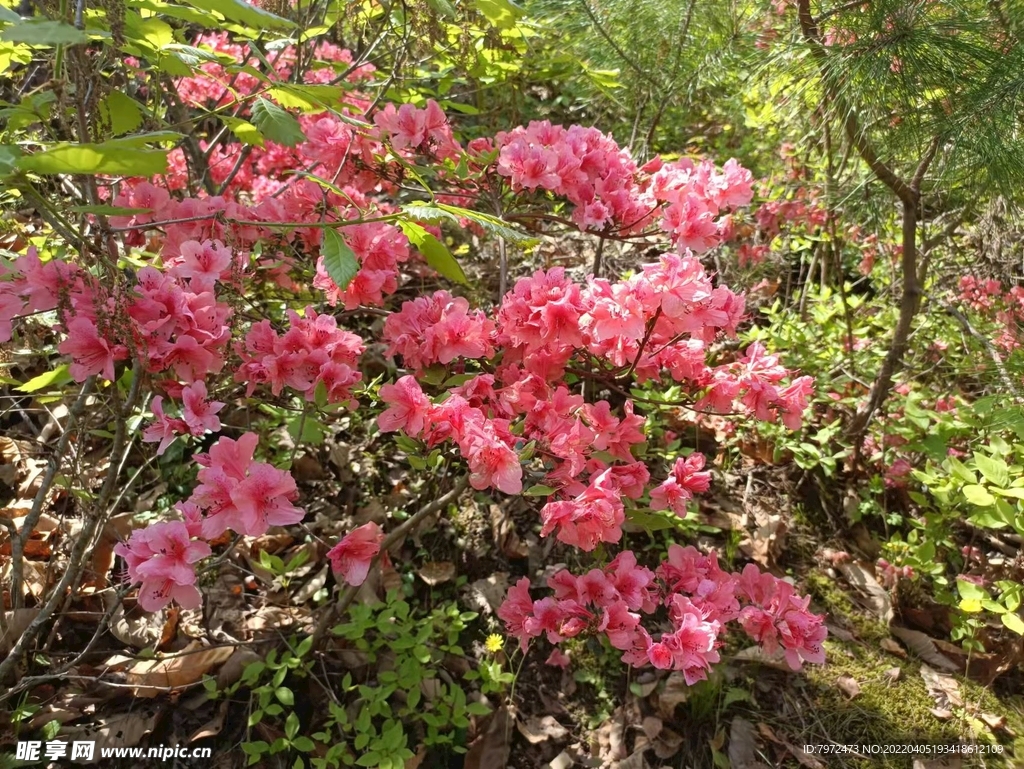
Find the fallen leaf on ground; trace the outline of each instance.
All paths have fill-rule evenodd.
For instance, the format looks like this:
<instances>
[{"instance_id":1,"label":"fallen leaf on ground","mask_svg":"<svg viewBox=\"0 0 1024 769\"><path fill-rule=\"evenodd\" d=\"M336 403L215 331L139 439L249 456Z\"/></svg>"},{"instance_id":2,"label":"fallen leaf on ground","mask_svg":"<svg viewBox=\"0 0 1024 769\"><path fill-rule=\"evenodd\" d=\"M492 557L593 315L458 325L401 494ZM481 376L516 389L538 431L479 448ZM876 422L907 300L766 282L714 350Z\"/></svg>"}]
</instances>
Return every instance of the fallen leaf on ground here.
<instances>
[{"instance_id":1,"label":"fallen leaf on ground","mask_svg":"<svg viewBox=\"0 0 1024 769\"><path fill-rule=\"evenodd\" d=\"M854 699L862 692L859 684L852 676L846 675L841 675L837 680L837 685L841 691L845 694L848 699Z\"/></svg>"},{"instance_id":2,"label":"fallen leaf on ground","mask_svg":"<svg viewBox=\"0 0 1024 769\"><path fill-rule=\"evenodd\" d=\"M678 753L683 741L683 736L668 728L663 728L654 743L654 750L657 757L663 760L670 758Z\"/></svg>"},{"instance_id":3,"label":"fallen leaf on ground","mask_svg":"<svg viewBox=\"0 0 1024 769\"><path fill-rule=\"evenodd\" d=\"M902 669L898 667L894 667L888 669L884 671L884 675L888 682L894 683L899 680L902 674Z\"/></svg>"},{"instance_id":4,"label":"fallen leaf on ground","mask_svg":"<svg viewBox=\"0 0 1024 769\"><path fill-rule=\"evenodd\" d=\"M850 584L859 590L863 595L870 609L875 613L886 623L890 622L893 617L892 601L889 592L879 584L874 575L873 569L855 561L839 564L838 568Z\"/></svg>"},{"instance_id":5,"label":"fallen leaf on ground","mask_svg":"<svg viewBox=\"0 0 1024 769\"><path fill-rule=\"evenodd\" d=\"M161 715L162 707L155 704L150 706L134 707L131 712L116 714L100 718L98 725L88 725L73 727L66 727L60 731L61 740L72 741L84 740L95 741L93 759L82 763L97 763L103 755L102 751L107 748L125 748L137 746L141 740L154 729Z\"/></svg>"},{"instance_id":6,"label":"fallen leaf on ground","mask_svg":"<svg viewBox=\"0 0 1024 769\"><path fill-rule=\"evenodd\" d=\"M6 633L0 634L0 652L8 653L24 632L39 613L39 608L20 608L12 611L4 612L4 625L7 629Z\"/></svg>"},{"instance_id":7,"label":"fallen leaf on ground","mask_svg":"<svg viewBox=\"0 0 1024 769\"><path fill-rule=\"evenodd\" d=\"M532 716L525 722L516 719L516 728L529 743L536 744L551 739L560 739L568 735L568 730L552 716L548 715L540 718Z\"/></svg>"},{"instance_id":8,"label":"fallen leaf on ground","mask_svg":"<svg viewBox=\"0 0 1024 769\"><path fill-rule=\"evenodd\" d=\"M919 759L914 759L913 764L913 769L961 769L962 765L962 761L958 758L944 758L940 759L927 760Z\"/></svg>"},{"instance_id":9,"label":"fallen leaf on ground","mask_svg":"<svg viewBox=\"0 0 1024 769\"><path fill-rule=\"evenodd\" d=\"M675 671L666 679L664 688L657 696L657 707L662 718L671 720L677 706L687 701L691 693L691 688L686 684L683 672Z\"/></svg>"},{"instance_id":10,"label":"fallen leaf on ground","mask_svg":"<svg viewBox=\"0 0 1024 769\"><path fill-rule=\"evenodd\" d=\"M728 758L732 769L766 769L765 765L757 759L757 742L755 726L749 721L740 717L733 717L729 731Z\"/></svg>"},{"instance_id":11,"label":"fallen leaf on ground","mask_svg":"<svg viewBox=\"0 0 1024 769\"><path fill-rule=\"evenodd\" d=\"M218 707L217 711L212 719L193 733L187 742L191 743L199 740L217 736L222 731L227 713L229 704L228 700L223 700Z\"/></svg>"},{"instance_id":12,"label":"fallen leaf on ground","mask_svg":"<svg viewBox=\"0 0 1024 769\"><path fill-rule=\"evenodd\" d=\"M892 625L889 630L902 641L917 656L925 662L932 666L948 672L957 672L958 668L956 664L943 655L937 650L934 639L922 632Z\"/></svg>"},{"instance_id":13,"label":"fallen leaf on ground","mask_svg":"<svg viewBox=\"0 0 1024 769\"><path fill-rule=\"evenodd\" d=\"M907 656L906 651L895 641L890 638L883 638L880 643L880 648L884 651L905 660Z\"/></svg>"},{"instance_id":14,"label":"fallen leaf on ground","mask_svg":"<svg viewBox=\"0 0 1024 769\"><path fill-rule=\"evenodd\" d=\"M465 758L464 769L493 769L506 766L510 750L510 742L512 734L514 718L506 707L500 707L491 715L486 732L476 738L470 745Z\"/></svg>"},{"instance_id":15,"label":"fallen leaf on ground","mask_svg":"<svg viewBox=\"0 0 1024 769\"><path fill-rule=\"evenodd\" d=\"M442 562L426 562L417 572L418 576L429 586L434 586L451 580L455 577L456 571L455 565L450 562L444 561Z\"/></svg>"},{"instance_id":16,"label":"fallen leaf on ground","mask_svg":"<svg viewBox=\"0 0 1024 769\"><path fill-rule=\"evenodd\" d=\"M949 674L938 672L926 664L922 664L920 671L929 693L940 708L947 709L951 707L959 707L963 705L963 701L959 693L959 685L956 679Z\"/></svg>"},{"instance_id":17,"label":"fallen leaf on ground","mask_svg":"<svg viewBox=\"0 0 1024 769\"><path fill-rule=\"evenodd\" d=\"M136 688L135 695L139 697L156 697L168 690L180 689L198 683L210 671L231 657L235 649L231 646L225 646L202 648L197 643L193 643L181 653L160 659L140 661L126 671L126 681Z\"/></svg>"},{"instance_id":18,"label":"fallen leaf on ground","mask_svg":"<svg viewBox=\"0 0 1024 769\"><path fill-rule=\"evenodd\" d=\"M663 723L662 719L651 716L647 716L642 720L641 725L642 730L649 740L654 741L660 734L663 729Z\"/></svg>"},{"instance_id":19,"label":"fallen leaf on ground","mask_svg":"<svg viewBox=\"0 0 1024 769\"><path fill-rule=\"evenodd\" d=\"M543 769L570 769L574 766L575 762L571 755L564 751L546 765Z\"/></svg>"},{"instance_id":20,"label":"fallen leaf on ground","mask_svg":"<svg viewBox=\"0 0 1024 769\"><path fill-rule=\"evenodd\" d=\"M505 600L509 588L508 573L499 571L484 579L479 579L466 586L462 592L473 608L489 614L495 613Z\"/></svg>"},{"instance_id":21,"label":"fallen leaf on ground","mask_svg":"<svg viewBox=\"0 0 1024 769\"><path fill-rule=\"evenodd\" d=\"M770 654L758 645L741 650L732 659L736 661L745 662L750 662L762 664L784 672L799 672L793 670L786 661L784 654L781 649L776 649L775 653Z\"/></svg>"},{"instance_id":22,"label":"fallen leaf on ground","mask_svg":"<svg viewBox=\"0 0 1024 769\"><path fill-rule=\"evenodd\" d=\"M643 748L634 752L631 756L617 763L617 769L647 769L648 765L644 755L647 748Z\"/></svg>"}]
</instances>

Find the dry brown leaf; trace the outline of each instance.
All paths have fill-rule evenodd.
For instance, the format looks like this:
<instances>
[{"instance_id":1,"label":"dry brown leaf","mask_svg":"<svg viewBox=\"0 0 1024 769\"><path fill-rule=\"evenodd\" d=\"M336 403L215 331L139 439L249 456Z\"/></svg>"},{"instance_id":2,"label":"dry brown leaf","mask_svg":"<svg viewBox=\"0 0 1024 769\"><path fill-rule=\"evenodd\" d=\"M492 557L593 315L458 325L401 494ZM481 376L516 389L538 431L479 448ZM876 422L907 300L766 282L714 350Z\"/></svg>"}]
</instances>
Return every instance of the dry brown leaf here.
<instances>
[{"instance_id":1,"label":"dry brown leaf","mask_svg":"<svg viewBox=\"0 0 1024 769\"><path fill-rule=\"evenodd\" d=\"M732 659L736 661L745 662L752 662L762 664L784 672L799 672L793 670L786 661L784 653L781 649L776 649L775 653L770 654L758 645L741 650Z\"/></svg>"},{"instance_id":2,"label":"dry brown leaf","mask_svg":"<svg viewBox=\"0 0 1024 769\"><path fill-rule=\"evenodd\" d=\"M102 756L102 751L107 748L125 748L137 746L141 740L154 729L162 713L162 705L153 704L140 707L136 704L130 712L117 714L100 718L98 724L68 727L60 731L61 740L72 741L88 740L95 741L93 759L81 763L97 763Z\"/></svg>"},{"instance_id":3,"label":"dry brown leaf","mask_svg":"<svg viewBox=\"0 0 1024 769\"><path fill-rule=\"evenodd\" d=\"M763 763L757 759L757 747L756 730L752 723L740 717L734 717L731 722L729 733L728 756L732 769L767 769Z\"/></svg>"},{"instance_id":4,"label":"dry brown leaf","mask_svg":"<svg viewBox=\"0 0 1024 769\"><path fill-rule=\"evenodd\" d=\"M405 761L404 769L417 769L422 765L428 754L426 746L420 746L416 754Z\"/></svg>"},{"instance_id":5,"label":"dry brown leaf","mask_svg":"<svg viewBox=\"0 0 1024 769\"><path fill-rule=\"evenodd\" d=\"M896 642L890 638L885 638L881 640L880 645L881 649L902 659L907 659L907 652Z\"/></svg>"},{"instance_id":6,"label":"dry brown leaf","mask_svg":"<svg viewBox=\"0 0 1024 769\"><path fill-rule=\"evenodd\" d=\"M434 586L452 580L456 574L456 568L454 564L446 561L440 562L425 562L417 572L418 576L429 586Z\"/></svg>"},{"instance_id":7,"label":"dry brown leaf","mask_svg":"<svg viewBox=\"0 0 1024 769\"><path fill-rule=\"evenodd\" d=\"M6 653L10 651L31 623L39 614L39 608L21 608L11 611L4 612L4 625L7 629L6 633L0 632L0 652Z\"/></svg>"},{"instance_id":8,"label":"dry brown leaf","mask_svg":"<svg viewBox=\"0 0 1024 769\"><path fill-rule=\"evenodd\" d=\"M952 719L954 715L952 711L944 708L930 708L929 712L938 719L943 721Z\"/></svg>"},{"instance_id":9,"label":"dry brown leaf","mask_svg":"<svg viewBox=\"0 0 1024 769\"><path fill-rule=\"evenodd\" d=\"M1005 716L988 713L981 713L980 716L981 720L992 730L1003 730L1006 726L1006 720Z\"/></svg>"},{"instance_id":10,"label":"dry brown leaf","mask_svg":"<svg viewBox=\"0 0 1024 769\"><path fill-rule=\"evenodd\" d=\"M99 594L108 612L113 611L108 625L112 635L124 644L140 649L157 645L162 639L167 614L166 610L150 613L137 610L126 613L123 606L119 604L115 590L103 590Z\"/></svg>"},{"instance_id":11,"label":"dry brown leaf","mask_svg":"<svg viewBox=\"0 0 1024 769\"><path fill-rule=\"evenodd\" d=\"M510 515L503 506L492 504L489 508L490 521L494 542L506 557L516 559L526 558L529 554L529 548L520 538L517 533L514 521Z\"/></svg>"},{"instance_id":12,"label":"dry brown leaf","mask_svg":"<svg viewBox=\"0 0 1024 769\"><path fill-rule=\"evenodd\" d=\"M854 699L862 692L859 684L852 676L846 675L840 675L836 682L840 690L845 694L848 699Z\"/></svg>"},{"instance_id":13,"label":"dry brown leaf","mask_svg":"<svg viewBox=\"0 0 1024 769\"><path fill-rule=\"evenodd\" d=\"M884 671L884 675L889 683L893 683L897 682L900 678L902 674L902 669L898 667L894 667L888 669Z\"/></svg>"},{"instance_id":14,"label":"dry brown leaf","mask_svg":"<svg viewBox=\"0 0 1024 769\"><path fill-rule=\"evenodd\" d=\"M470 745L464 761L464 769L493 769L506 766L510 750L510 741L512 736L514 717L505 706L499 708L491 715L486 732L478 736Z\"/></svg>"},{"instance_id":15,"label":"dry brown leaf","mask_svg":"<svg viewBox=\"0 0 1024 769\"><path fill-rule=\"evenodd\" d=\"M611 718L603 723L598 729L596 735L601 759L606 763L620 761L626 758L626 750L623 726L622 709L620 708L613 713Z\"/></svg>"},{"instance_id":16,"label":"dry brown leaf","mask_svg":"<svg viewBox=\"0 0 1024 769\"><path fill-rule=\"evenodd\" d=\"M247 665L262 660L261 656L247 646L237 648L221 667L217 674L217 682L218 690L224 690L240 680Z\"/></svg>"},{"instance_id":17,"label":"dry brown leaf","mask_svg":"<svg viewBox=\"0 0 1024 769\"><path fill-rule=\"evenodd\" d=\"M526 722L516 719L516 726L519 732L533 745L551 739L560 739L568 735L568 730L551 716L547 715L540 718L532 715Z\"/></svg>"},{"instance_id":18,"label":"dry brown leaf","mask_svg":"<svg viewBox=\"0 0 1024 769\"><path fill-rule=\"evenodd\" d=\"M893 610L891 597L888 590L882 587L874 577L873 568L856 561L851 561L837 566L850 584L858 589L864 596L869 608L879 616L886 624L893 619Z\"/></svg>"},{"instance_id":19,"label":"dry brown leaf","mask_svg":"<svg viewBox=\"0 0 1024 769\"><path fill-rule=\"evenodd\" d=\"M683 741L683 736L668 728L663 728L654 744L654 750L657 757L663 760L670 758L678 753Z\"/></svg>"},{"instance_id":20,"label":"dry brown leaf","mask_svg":"<svg viewBox=\"0 0 1024 769\"><path fill-rule=\"evenodd\" d=\"M744 554L766 567L772 565L783 549L787 527L786 523L781 515L769 515L765 516L757 516L758 527L753 531L747 539L740 543L739 548Z\"/></svg>"},{"instance_id":21,"label":"dry brown leaf","mask_svg":"<svg viewBox=\"0 0 1024 769\"><path fill-rule=\"evenodd\" d=\"M641 723L641 729L649 740L653 741L657 739L664 727L663 720L653 716L646 716Z\"/></svg>"},{"instance_id":22,"label":"dry brown leaf","mask_svg":"<svg viewBox=\"0 0 1024 769\"><path fill-rule=\"evenodd\" d=\"M646 747L635 751L631 756L617 763L617 769L647 769L648 765L644 755L647 749Z\"/></svg>"},{"instance_id":23,"label":"dry brown leaf","mask_svg":"<svg viewBox=\"0 0 1024 769\"><path fill-rule=\"evenodd\" d=\"M691 693L690 687L686 683L682 671L673 671L665 681L665 686L657 696L657 707L660 715L667 720L671 720L677 706L687 701Z\"/></svg>"},{"instance_id":24,"label":"dry brown leaf","mask_svg":"<svg viewBox=\"0 0 1024 769\"><path fill-rule=\"evenodd\" d=\"M914 759L913 764L913 769L961 769L962 765L961 759L956 757L943 758L927 760L921 759Z\"/></svg>"},{"instance_id":25,"label":"dry brown leaf","mask_svg":"<svg viewBox=\"0 0 1024 769\"><path fill-rule=\"evenodd\" d=\"M920 671L929 693L940 708L947 709L951 707L959 707L964 704L959 692L959 684L954 677L948 674L938 672L926 664L922 664Z\"/></svg>"},{"instance_id":26,"label":"dry brown leaf","mask_svg":"<svg viewBox=\"0 0 1024 769\"><path fill-rule=\"evenodd\" d=\"M187 742L191 743L218 735L222 731L230 702L227 700L222 700L213 718L193 733Z\"/></svg>"},{"instance_id":27,"label":"dry brown leaf","mask_svg":"<svg viewBox=\"0 0 1024 769\"><path fill-rule=\"evenodd\" d=\"M575 764L575 759L568 753L564 751L543 767L543 769L571 769Z\"/></svg>"},{"instance_id":28,"label":"dry brown leaf","mask_svg":"<svg viewBox=\"0 0 1024 769\"><path fill-rule=\"evenodd\" d=\"M139 697L155 697L169 690L179 689L198 683L206 674L231 657L235 649L231 646L201 648L198 643L193 643L181 653L159 659L138 662L126 672L126 681L135 688L135 695Z\"/></svg>"},{"instance_id":29,"label":"dry brown leaf","mask_svg":"<svg viewBox=\"0 0 1024 769\"><path fill-rule=\"evenodd\" d=\"M957 672L958 668L956 664L940 653L937 649L933 639L929 636L922 632L892 625L889 630L906 645L908 649L925 662L932 666L948 672Z\"/></svg>"},{"instance_id":30,"label":"dry brown leaf","mask_svg":"<svg viewBox=\"0 0 1024 769\"><path fill-rule=\"evenodd\" d=\"M474 609L490 614L496 613L506 598L509 589L508 572L493 572L487 579L479 579L467 585L462 591L464 596Z\"/></svg>"}]
</instances>

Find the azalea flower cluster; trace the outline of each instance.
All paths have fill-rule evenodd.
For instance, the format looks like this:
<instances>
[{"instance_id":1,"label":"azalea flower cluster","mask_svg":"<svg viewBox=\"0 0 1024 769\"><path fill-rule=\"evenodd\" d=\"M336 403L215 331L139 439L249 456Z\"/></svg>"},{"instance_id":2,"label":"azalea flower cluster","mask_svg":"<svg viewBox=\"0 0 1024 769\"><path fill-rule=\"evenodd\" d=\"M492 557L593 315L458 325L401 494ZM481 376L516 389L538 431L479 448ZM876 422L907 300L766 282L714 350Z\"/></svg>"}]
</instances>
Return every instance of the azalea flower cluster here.
<instances>
[{"instance_id":1,"label":"azalea flower cluster","mask_svg":"<svg viewBox=\"0 0 1024 769\"><path fill-rule=\"evenodd\" d=\"M959 282L959 288L964 302L973 309L996 321L1000 325L999 333L994 336L993 342L1005 352L1010 352L1021 346L1019 329L1024 325L1024 287L1014 286L1006 291L997 279L979 279L970 275L964 275Z\"/></svg>"},{"instance_id":2,"label":"azalea flower cluster","mask_svg":"<svg viewBox=\"0 0 1024 769\"><path fill-rule=\"evenodd\" d=\"M727 209L748 205L752 198L752 175L732 159L719 171L709 160L697 164L686 158L666 164L659 156L639 169L628 152L618 146L611 137L594 128L552 125L549 121L533 121L527 126L496 134L495 145L499 152L496 171L511 180L513 190L544 190L566 198L574 207L572 218L579 228L600 231L612 227L621 234L633 234L656 223L682 251L689 249L699 254L721 243L728 238L728 220L722 216Z\"/></svg>"},{"instance_id":3,"label":"azalea flower cluster","mask_svg":"<svg viewBox=\"0 0 1024 769\"><path fill-rule=\"evenodd\" d=\"M728 623L734 622L770 655L781 649L791 669L799 670L804 662L823 663L825 656L822 644L827 634L822 617L809 612L809 597L797 597L791 584L748 564L739 575L721 570L714 553L705 556L694 548L672 544L665 559L654 571L639 565L632 551L623 551L608 565L577 576L564 569L553 574L546 582L555 595L535 600L530 597L530 581L523 577L511 590L497 613L525 652L530 640L543 635L552 645L583 635L603 634L627 664L682 671L687 685L706 679L710 667L719 661L720 637ZM667 625L656 641L643 623L646 616L650 621L661 608L667 610Z\"/></svg>"},{"instance_id":4,"label":"azalea flower cluster","mask_svg":"<svg viewBox=\"0 0 1024 769\"><path fill-rule=\"evenodd\" d=\"M327 402L334 403L352 400L351 388L363 378L357 368L359 359L365 348L362 339L354 333L339 328L334 316L318 314L310 305L302 316L290 309L287 314L292 326L281 336L267 319L251 325L242 343L236 344L235 350L243 362L234 375L235 382L247 382L247 395L251 396L259 384L268 383L274 396L279 395L286 386L304 394L306 400L314 400L317 386L323 384Z\"/></svg>"},{"instance_id":5,"label":"azalea flower cluster","mask_svg":"<svg viewBox=\"0 0 1024 769\"><path fill-rule=\"evenodd\" d=\"M721 412L741 411L769 421L780 416L788 427L798 427L813 385L809 376L782 383L791 374L757 343L735 362L712 368L706 362L706 346L720 332L732 332L742 312L742 299L724 288L715 287L695 257L669 254L625 281L592 279L584 286L574 283L558 268L520 279L504 298L493 319L443 290L409 302L386 320L383 333L388 355L400 355L405 365L419 374L433 366L499 359L492 373L467 374L435 405L413 374L380 388L380 399L389 407L377 420L382 431L403 431L433 447L450 438L470 465L473 488L493 488L512 494L521 492L523 473L519 452L530 442L549 467L544 482L559 493L541 511L543 537L554 533L560 541L587 550L620 540L625 514L623 498L640 499L650 478L647 468L633 458L631 447L644 441L644 419L628 399L617 415L606 400L590 403L561 383L569 371L610 383L623 375L641 380L660 378L662 371L704 395L695 406ZM666 480L650 492L652 506L685 515L685 500L709 486L701 454L679 460ZM588 371L595 358L606 365Z\"/></svg>"},{"instance_id":6,"label":"azalea flower cluster","mask_svg":"<svg viewBox=\"0 0 1024 769\"><path fill-rule=\"evenodd\" d=\"M147 611L158 611L173 600L186 609L199 608L201 597L196 586L195 564L213 552L209 543L230 529L249 536L262 536L272 526L283 526L298 523L306 513L291 503L299 494L291 474L252 458L259 439L255 433L245 433L237 441L222 436L206 454L197 454L194 458L200 466L199 481L190 498L176 506L184 521L167 521L134 530L128 540L115 546L114 552L126 560L129 581L141 583L138 599L140 606Z\"/></svg>"}]
</instances>

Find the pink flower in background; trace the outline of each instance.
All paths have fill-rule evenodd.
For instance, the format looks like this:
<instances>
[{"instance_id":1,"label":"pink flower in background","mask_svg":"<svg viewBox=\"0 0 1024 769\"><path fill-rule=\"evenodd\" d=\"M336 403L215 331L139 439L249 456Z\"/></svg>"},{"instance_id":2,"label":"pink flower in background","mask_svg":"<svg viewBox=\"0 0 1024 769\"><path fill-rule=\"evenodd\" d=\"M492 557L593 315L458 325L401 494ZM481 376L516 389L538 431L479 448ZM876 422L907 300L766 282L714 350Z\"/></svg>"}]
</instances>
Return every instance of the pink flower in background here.
<instances>
[{"instance_id":1,"label":"pink flower in background","mask_svg":"<svg viewBox=\"0 0 1024 769\"><path fill-rule=\"evenodd\" d=\"M327 554L334 572L340 575L349 584L355 586L361 585L367 578L372 561L378 555L384 536L379 526L373 522L368 522L352 531L339 541Z\"/></svg>"}]
</instances>

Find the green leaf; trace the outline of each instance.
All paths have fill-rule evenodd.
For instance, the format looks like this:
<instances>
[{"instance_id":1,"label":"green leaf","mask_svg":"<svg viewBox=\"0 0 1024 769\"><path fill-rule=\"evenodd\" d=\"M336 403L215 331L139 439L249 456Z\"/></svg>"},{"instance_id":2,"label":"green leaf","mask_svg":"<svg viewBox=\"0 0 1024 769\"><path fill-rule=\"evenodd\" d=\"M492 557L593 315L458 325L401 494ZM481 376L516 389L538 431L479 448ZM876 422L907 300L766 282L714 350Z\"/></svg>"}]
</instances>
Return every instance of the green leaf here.
<instances>
[{"instance_id":1,"label":"green leaf","mask_svg":"<svg viewBox=\"0 0 1024 769\"><path fill-rule=\"evenodd\" d=\"M497 217L446 204L435 204L417 203L403 206L401 210L411 218L422 221L438 221L445 218L460 224L461 219L468 219L478 224L490 234L503 238L510 243L521 246L533 246L537 240L522 232L513 228Z\"/></svg>"},{"instance_id":2,"label":"green leaf","mask_svg":"<svg viewBox=\"0 0 1024 769\"><path fill-rule=\"evenodd\" d=\"M51 386L51 385L59 387L73 380L69 372L69 364L63 364L55 369L44 373L35 377L24 384L16 388L19 392L28 393L34 393Z\"/></svg>"},{"instance_id":3,"label":"green leaf","mask_svg":"<svg viewBox=\"0 0 1024 769\"><path fill-rule=\"evenodd\" d=\"M323 242L321 248L321 255L324 261L324 266L328 274L341 290L345 290L359 271L359 263L353 251L336 231L332 229L324 229L323 234Z\"/></svg>"},{"instance_id":4,"label":"green leaf","mask_svg":"<svg viewBox=\"0 0 1024 769\"><path fill-rule=\"evenodd\" d=\"M113 135L117 136L135 130L143 123L143 115L140 107L136 101L120 91L115 90L110 93L100 102L99 111L103 121L108 124Z\"/></svg>"},{"instance_id":5,"label":"green leaf","mask_svg":"<svg viewBox=\"0 0 1024 769\"><path fill-rule=\"evenodd\" d=\"M251 109L251 115L253 122L266 138L284 146L294 146L306 140L305 136L296 118L274 103L261 97L256 100Z\"/></svg>"},{"instance_id":6,"label":"green leaf","mask_svg":"<svg viewBox=\"0 0 1024 769\"><path fill-rule=\"evenodd\" d=\"M1005 461L999 459L975 452L974 455L975 464L984 477L992 484L1001 488L1008 486L1010 481L1008 467Z\"/></svg>"},{"instance_id":7,"label":"green leaf","mask_svg":"<svg viewBox=\"0 0 1024 769\"><path fill-rule=\"evenodd\" d=\"M15 23L20 23L22 19L17 13L5 6L0 5L0 22Z\"/></svg>"},{"instance_id":8,"label":"green leaf","mask_svg":"<svg viewBox=\"0 0 1024 769\"><path fill-rule=\"evenodd\" d=\"M275 691L275 695L282 704L290 707L294 705L294 694L288 687L280 687Z\"/></svg>"},{"instance_id":9,"label":"green leaf","mask_svg":"<svg viewBox=\"0 0 1024 769\"><path fill-rule=\"evenodd\" d=\"M967 501L974 505L982 507L991 506L995 504L996 500L987 490L984 486L976 485L965 485L962 490Z\"/></svg>"},{"instance_id":10,"label":"green leaf","mask_svg":"<svg viewBox=\"0 0 1024 769\"><path fill-rule=\"evenodd\" d=\"M987 591L969 581L958 579L957 584L959 595L964 599L981 601L990 597Z\"/></svg>"},{"instance_id":11,"label":"green leaf","mask_svg":"<svg viewBox=\"0 0 1024 769\"><path fill-rule=\"evenodd\" d=\"M70 144L54 146L31 155L22 156L18 162L20 170L42 174L81 174L88 175L103 174L139 177L148 177L163 174L167 169L167 150L150 150L134 149L108 142L100 144Z\"/></svg>"},{"instance_id":12,"label":"green leaf","mask_svg":"<svg viewBox=\"0 0 1024 769\"><path fill-rule=\"evenodd\" d=\"M43 46L74 45L86 43L89 39L87 34L73 26L59 21L40 19L23 20L7 28L0 35L1 41Z\"/></svg>"},{"instance_id":13,"label":"green leaf","mask_svg":"<svg viewBox=\"0 0 1024 769\"><path fill-rule=\"evenodd\" d=\"M218 13L226 19L249 27L254 30L269 29L290 29L296 26L294 22L271 13L241 0L184 0L190 5L205 11L210 11Z\"/></svg>"},{"instance_id":14,"label":"green leaf","mask_svg":"<svg viewBox=\"0 0 1024 769\"><path fill-rule=\"evenodd\" d=\"M67 209L76 213L91 214L109 216L131 216L137 214L152 213L154 209L148 208L133 208L99 204L97 205L87 205L71 206Z\"/></svg>"},{"instance_id":15,"label":"green leaf","mask_svg":"<svg viewBox=\"0 0 1024 769\"><path fill-rule=\"evenodd\" d=\"M340 108L343 104L343 98L346 92L344 87L321 84L308 85L286 84L280 84L269 89L269 93L281 107L298 109L304 112L321 112L327 109Z\"/></svg>"},{"instance_id":16,"label":"green leaf","mask_svg":"<svg viewBox=\"0 0 1024 769\"><path fill-rule=\"evenodd\" d=\"M628 522L641 527L650 532L674 528L678 527L680 520L677 516L655 512L648 512L637 510L629 510L626 514L626 518Z\"/></svg>"},{"instance_id":17,"label":"green leaf","mask_svg":"<svg viewBox=\"0 0 1024 769\"><path fill-rule=\"evenodd\" d=\"M522 14L522 9L507 0L474 0L473 4L476 9L487 18L490 23L500 29L507 29L515 26L516 21Z\"/></svg>"},{"instance_id":18,"label":"green leaf","mask_svg":"<svg viewBox=\"0 0 1024 769\"><path fill-rule=\"evenodd\" d=\"M221 115L220 118L232 133L244 144L262 147L264 146L264 137L256 127L251 123L242 119L224 115Z\"/></svg>"},{"instance_id":19,"label":"green leaf","mask_svg":"<svg viewBox=\"0 0 1024 769\"><path fill-rule=\"evenodd\" d=\"M523 492L523 496L549 496L556 493L557 489L543 485L533 485Z\"/></svg>"},{"instance_id":20,"label":"green leaf","mask_svg":"<svg viewBox=\"0 0 1024 769\"><path fill-rule=\"evenodd\" d=\"M440 274L452 281L464 285L468 285L468 280L462 268L446 246L422 226L413 222L405 221L398 221L399 225L408 239L423 255L429 265Z\"/></svg>"},{"instance_id":21,"label":"green leaf","mask_svg":"<svg viewBox=\"0 0 1024 769\"><path fill-rule=\"evenodd\" d=\"M1024 622L1018 614L1006 612L999 617L1005 627L1018 634L1024 636Z\"/></svg>"},{"instance_id":22,"label":"green leaf","mask_svg":"<svg viewBox=\"0 0 1024 769\"><path fill-rule=\"evenodd\" d=\"M298 750L308 753L315 751L315 743L310 738L303 735L301 735L292 740L292 745Z\"/></svg>"},{"instance_id":23,"label":"green leaf","mask_svg":"<svg viewBox=\"0 0 1024 769\"><path fill-rule=\"evenodd\" d=\"M457 14L455 7L447 0L427 0L427 4L434 13L447 19L454 19Z\"/></svg>"},{"instance_id":24,"label":"green leaf","mask_svg":"<svg viewBox=\"0 0 1024 769\"><path fill-rule=\"evenodd\" d=\"M8 176L17 170L19 160L23 154L19 147L12 145L0 145L0 176Z\"/></svg>"},{"instance_id":25,"label":"green leaf","mask_svg":"<svg viewBox=\"0 0 1024 769\"><path fill-rule=\"evenodd\" d=\"M287 716L285 724L285 734L289 740L293 739L298 733L300 726L300 722L296 713L292 712Z\"/></svg>"}]
</instances>

